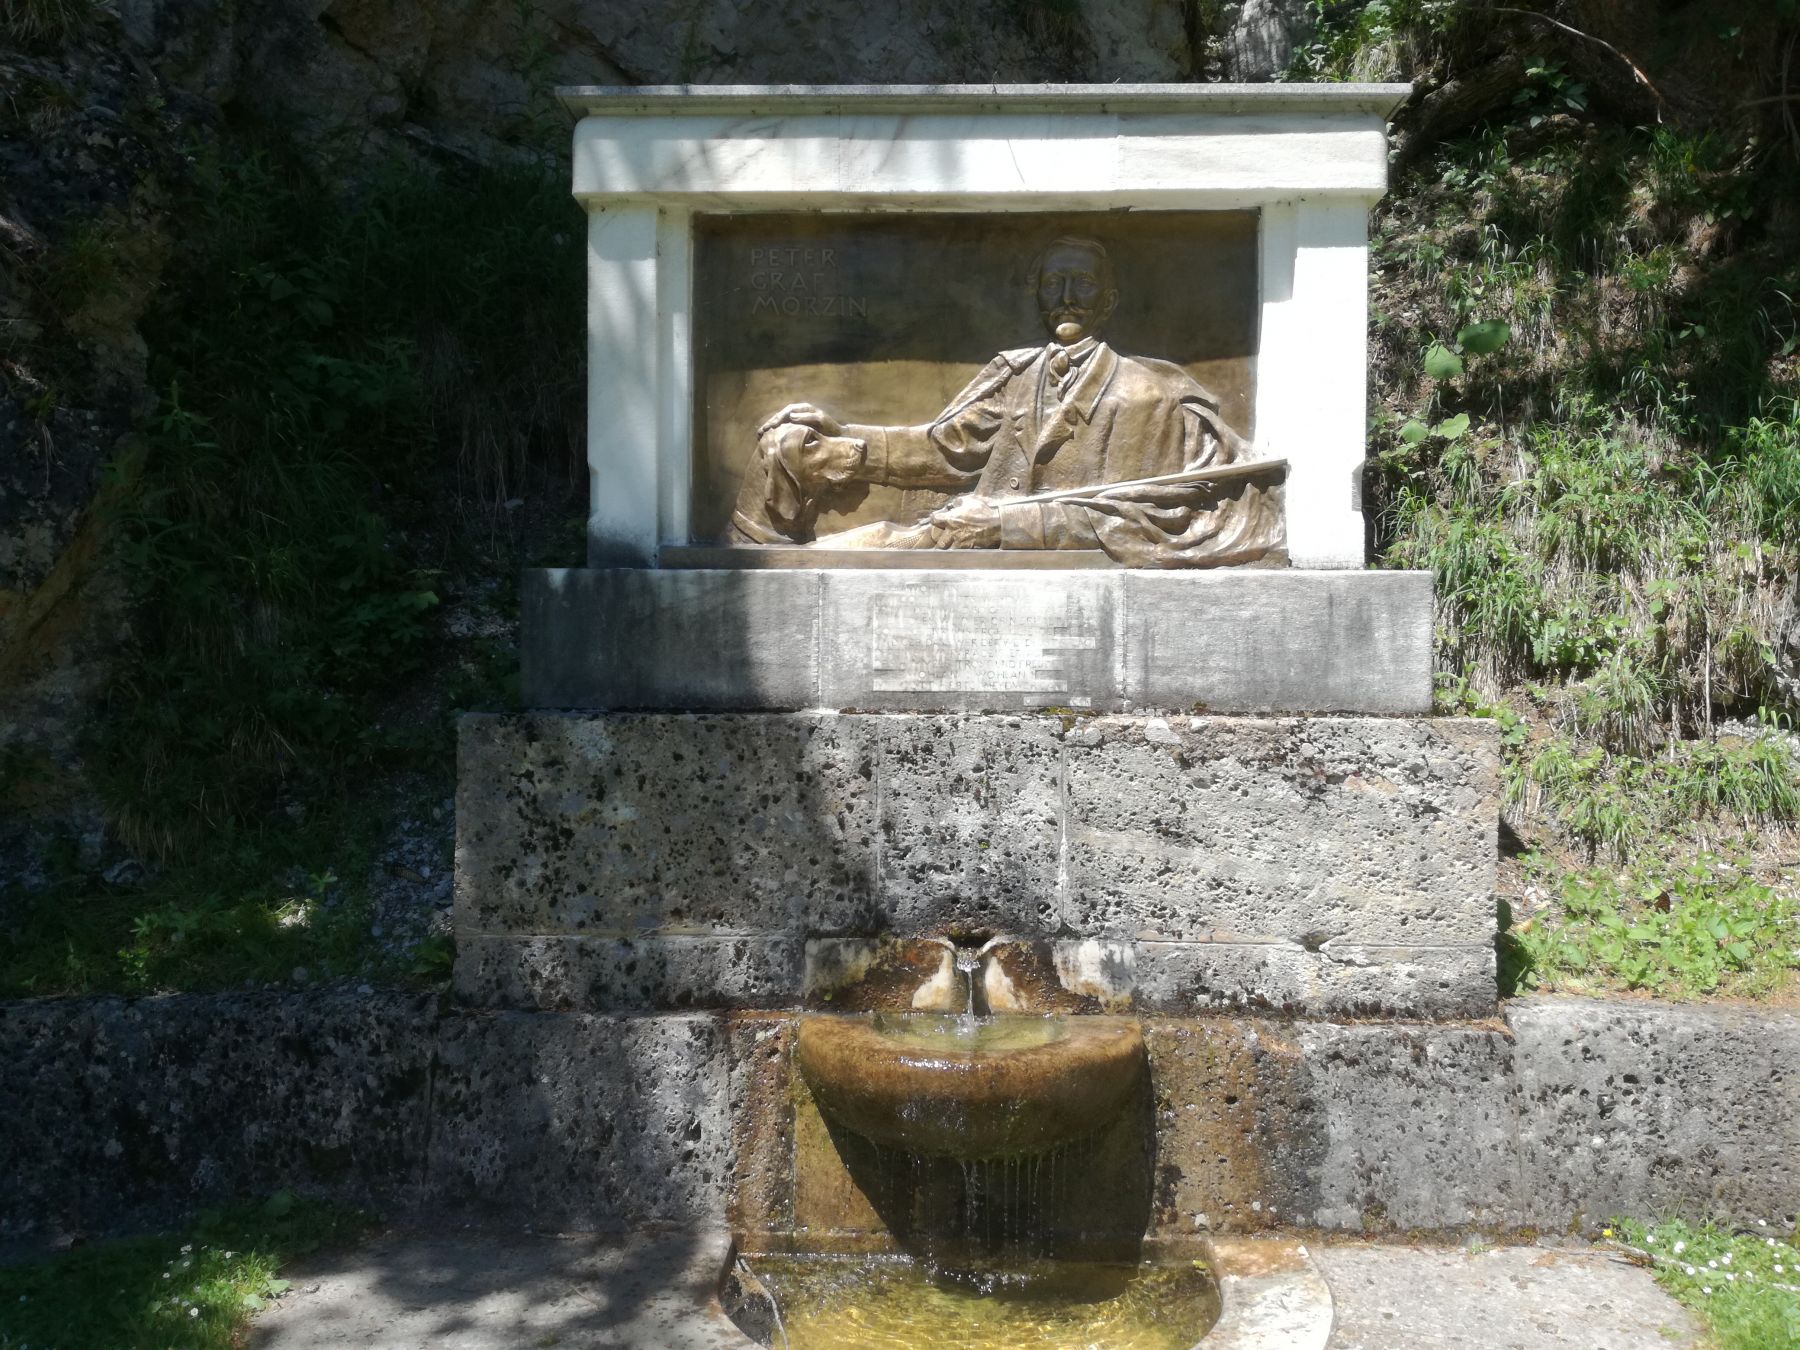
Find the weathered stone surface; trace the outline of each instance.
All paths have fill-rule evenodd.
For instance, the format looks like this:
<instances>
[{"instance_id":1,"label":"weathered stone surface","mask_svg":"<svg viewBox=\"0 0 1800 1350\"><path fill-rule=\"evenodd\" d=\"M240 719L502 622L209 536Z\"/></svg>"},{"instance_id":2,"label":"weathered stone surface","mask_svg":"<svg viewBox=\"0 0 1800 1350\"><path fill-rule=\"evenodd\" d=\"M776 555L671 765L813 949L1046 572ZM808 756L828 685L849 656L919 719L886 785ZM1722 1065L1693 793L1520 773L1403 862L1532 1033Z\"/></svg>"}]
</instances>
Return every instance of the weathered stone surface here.
<instances>
[{"instance_id":1,"label":"weathered stone surface","mask_svg":"<svg viewBox=\"0 0 1800 1350\"><path fill-rule=\"evenodd\" d=\"M164 1219L200 1204L292 1187L398 1212L415 1203L489 1209L513 1219L603 1229L654 1220L719 1217L731 1197L739 1223L768 1234L813 1220L831 1229L869 1227L867 1204L789 1065L794 1017L782 1014L604 1016L451 1011L429 996L338 992L37 1001L0 1005L0 1235L43 1235ZM1153 1231L1166 1236L1290 1225L1365 1232L1592 1227L1613 1214L1674 1215L1780 1227L1800 1211L1800 1109L1794 1093L1800 1018L1789 1012L1557 998L1516 1001L1500 1025L1342 1024L1253 1017L1143 1015L1156 1143Z\"/></svg>"},{"instance_id":2,"label":"weathered stone surface","mask_svg":"<svg viewBox=\"0 0 1800 1350\"><path fill-rule=\"evenodd\" d=\"M348 990L306 995L190 995L143 999L50 1000L0 1005L0 1170L0 1233L89 1229L180 1213L202 1204L289 1187L326 1191L352 1201L391 1204L412 1198L424 1153L435 1000L405 993L364 997Z\"/></svg>"},{"instance_id":3,"label":"weathered stone surface","mask_svg":"<svg viewBox=\"0 0 1800 1350\"><path fill-rule=\"evenodd\" d=\"M457 989L476 1001L538 1007L716 1006L731 999L767 1006L801 999L796 944L812 938L998 933L1017 938L1143 942L1138 1006L1167 1011L1254 1006L1308 1014L1483 1015L1492 1011L1492 900L1498 795L1495 738L1487 723L1447 720L1153 718L800 713L777 715L613 714L467 718L463 724L456 916L464 946ZM622 947L655 936L739 940ZM614 944L550 942L562 936L615 939ZM509 955L500 939L532 941Z\"/></svg>"},{"instance_id":4,"label":"weathered stone surface","mask_svg":"<svg viewBox=\"0 0 1800 1350\"><path fill-rule=\"evenodd\" d=\"M1149 939L1283 939L1314 948L1329 942L1385 946L1474 945L1492 941L1498 795L1497 748L1491 724L1476 721L1356 719L1101 719L1067 735L1067 924L1081 935Z\"/></svg>"},{"instance_id":5,"label":"weathered stone surface","mask_svg":"<svg viewBox=\"0 0 1800 1350\"><path fill-rule=\"evenodd\" d=\"M794 1228L794 1186L796 1115L791 1054L797 1019L779 1015L753 1013L731 1016L727 1022L730 1050L729 1077L735 1169L730 1197L730 1218L733 1231L739 1234L785 1232Z\"/></svg>"},{"instance_id":6,"label":"weathered stone surface","mask_svg":"<svg viewBox=\"0 0 1800 1350\"><path fill-rule=\"evenodd\" d=\"M1800 1019L1790 1011L1533 997L1510 1004L1505 1017L1516 1038L1520 1166L1530 1185L1521 1205L1524 1222L1560 1228L1578 1217L1595 1224L1614 1214L1704 1214L1735 1222L1792 1221L1800 1205Z\"/></svg>"},{"instance_id":7,"label":"weathered stone surface","mask_svg":"<svg viewBox=\"0 0 1800 1350\"><path fill-rule=\"evenodd\" d=\"M901 933L938 931L949 925L1019 934L1054 932L1060 921L1057 902L1062 809L1060 725L1045 718L893 718L880 719L880 896L884 918Z\"/></svg>"},{"instance_id":8,"label":"weathered stone surface","mask_svg":"<svg viewBox=\"0 0 1800 1350\"><path fill-rule=\"evenodd\" d=\"M578 1014L499 1013L456 1018L443 1025L434 1073L427 1195L431 1202L454 1207L497 1208L536 1216L536 1221L605 1229L647 1220L717 1219L724 1215L732 1177L728 1043L722 1018L696 1014L625 1018Z\"/></svg>"},{"instance_id":9,"label":"weathered stone surface","mask_svg":"<svg viewBox=\"0 0 1800 1350\"><path fill-rule=\"evenodd\" d=\"M732 1234L724 1229L687 1227L602 1236L535 1233L516 1224L446 1233L441 1225L385 1231L368 1242L306 1258L292 1266L296 1288L257 1315L247 1342L255 1350L415 1350L519 1350L523 1347L578 1347L582 1350L758 1350L717 1308L717 1292L732 1249Z\"/></svg>"},{"instance_id":10,"label":"weathered stone surface","mask_svg":"<svg viewBox=\"0 0 1800 1350\"><path fill-rule=\"evenodd\" d=\"M1472 1028L1301 1023L1294 1030L1303 1058L1299 1090L1310 1101L1311 1125L1323 1150L1307 1170L1285 1169L1281 1181L1293 1197L1282 1208L1297 1223L1357 1231L1513 1227L1526 1203L1517 1153L1518 1090L1512 1041L1503 1031Z\"/></svg>"},{"instance_id":11,"label":"weathered stone surface","mask_svg":"<svg viewBox=\"0 0 1800 1350\"><path fill-rule=\"evenodd\" d=\"M1060 706L1121 707L1119 626L1123 615L1122 574L1102 572L889 571L857 569L824 574L820 704L825 707L976 712Z\"/></svg>"},{"instance_id":12,"label":"weathered stone surface","mask_svg":"<svg viewBox=\"0 0 1800 1350\"><path fill-rule=\"evenodd\" d=\"M1332 1350L1447 1350L1452 1347L1486 1350L1675 1350L1704 1344L1694 1317L1658 1288L1651 1273L1609 1251L1519 1247L1477 1250L1311 1243L1311 1254L1330 1282L1335 1320Z\"/></svg>"},{"instance_id":13,"label":"weathered stone surface","mask_svg":"<svg viewBox=\"0 0 1800 1350\"><path fill-rule=\"evenodd\" d=\"M787 711L814 708L1006 713L1035 708L1206 710L1233 713L1342 712L1414 716L1431 710L1432 578L1424 572L1251 569L1148 570L836 569L527 571L523 626L525 703L540 708Z\"/></svg>"},{"instance_id":14,"label":"weathered stone surface","mask_svg":"<svg viewBox=\"0 0 1800 1350\"><path fill-rule=\"evenodd\" d=\"M522 700L533 709L562 707L751 709L812 707L818 703L818 632L821 580L819 572L652 572L635 569L559 569L527 571L522 591Z\"/></svg>"},{"instance_id":15,"label":"weathered stone surface","mask_svg":"<svg viewBox=\"0 0 1800 1350\"><path fill-rule=\"evenodd\" d=\"M801 980L803 958L801 941L785 935L720 937L678 934L652 934L633 939L592 936L543 936L518 939L480 935L465 936L459 944L453 987L460 1001L477 1006L547 1010L585 1009L598 1010L752 1007L789 1004Z\"/></svg>"},{"instance_id":16,"label":"weathered stone surface","mask_svg":"<svg viewBox=\"0 0 1800 1350\"><path fill-rule=\"evenodd\" d=\"M720 935L874 927L875 749L865 720L827 716L767 718L631 715L604 717L503 717L465 716L460 739L456 916L460 933L637 935L666 931Z\"/></svg>"},{"instance_id":17,"label":"weathered stone surface","mask_svg":"<svg viewBox=\"0 0 1800 1350\"><path fill-rule=\"evenodd\" d=\"M1305 1220L1285 1210L1288 1197L1302 1191L1323 1150L1312 1122L1312 1103L1302 1091L1301 1052L1292 1027L1257 1018L1144 1018L1155 1103L1156 1171L1156 1231L1179 1237L1199 1231L1244 1232Z\"/></svg>"},{"instance_id":18,"label":"weathered stone surface","mask_svg":"<svg viewBox=\"0 0 1800 1350\"><path fill-rule=\"evenodd\" d=\"M1313 951L1298 943L1186 943L1144 942L1135 945L1136 980L1133 1007L1168 1012L1255 1009L1307 1016L1419 1016L1436 1018L1493 1016L1498 1005L1495 952L1491 945L1415 948L1349 944L1334 940Z\"/></svg>"},{"instance_id":19,"label":"weathered stone surface","mask_svg":"<svg viewBox=\"0 0 1800 1350\"><path fill-rule=\"evenodd\" d=\"M1131 706L1224 712L1363 712L1402 715L1428 713L1432 701L1433 583L1429 572L1262 570L1196 573L1133 571L1122 575L1126 618L1124 692Z\"/></svg>"}]
</instances>

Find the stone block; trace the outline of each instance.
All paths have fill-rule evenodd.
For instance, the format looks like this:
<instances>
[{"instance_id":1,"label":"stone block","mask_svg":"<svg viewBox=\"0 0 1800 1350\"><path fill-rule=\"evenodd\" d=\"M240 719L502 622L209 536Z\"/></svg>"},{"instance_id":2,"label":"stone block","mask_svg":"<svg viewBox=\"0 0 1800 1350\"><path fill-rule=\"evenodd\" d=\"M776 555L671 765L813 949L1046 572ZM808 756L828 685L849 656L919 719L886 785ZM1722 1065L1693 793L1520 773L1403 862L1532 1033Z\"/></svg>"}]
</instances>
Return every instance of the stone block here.
<instances>
[{"instance_id":1,"label":"stone block","mask_svg":"<svg viewBox=\"0 0 1800 1350\"><path fill-rule=\"evenodd\" d=\"M1473 1018L1494 1016L1498 1005L1494 946L1422 948L1369 946L1331 941L1314 951L1295 943L1186 943L1144 942L1136 945L1135 1008L1167 1012L1252 1009L1309 1017L1374 1016Z\"/></svg>"},{"instance_id":2,"label":"stone block","mask_svg":"<svg viewBox=\"0 0 1800 1350\"><path fill-rule=\"evenodd\" d=\"M365 1204L401 1204L412 1197L427 1133L434 1001L427 996L332 991L297 994L184 995L143 999L46 1000L0 1005L0 1155L7 1160L0 1192L0 1232L91 1231L118 1224L163 1221L204 1205L289 1187Z\"/></svg>"},{"instance_id":3,"label":"stone block","mask_svg":"<svg viewBox=\"0 0 1800 1350\"><path fill-rule=\"evenodd\" d=\"M453 985L458 999L467 1005L544 1010L578 1009L600 1011L694 1008L751 1008L792 1004L800 993L803 965L802 942L785 934L717 937L680 934L652 934L633 939L586 936L501 937L468 934L459 940Z\"/></svg>"},{"instance_id":4,"label":"stone block","mask_svg":"<svg viewBox=\"0 0 1800 1350\"><path fill-rule=\"evenodd\" d=\"M1526 1202L1525 1186L1535 1184L1529 1173L1521 1174L1517 1132L1519 1100L1512 1040L1504 1031L1479 1028L1301 1023L1293 1031L1302 1056L1298 1089L1308 1101L1314 1151L1300 1166L1284 1163L1281 1187L1293 1196L1283 1207L1292 1222L1355 1231L1515 1227Z\"/></svg>"},{"instance_id":5,"label":"stone block","mask_svg":"<svg viewBox=\"0 0 1800 1350\"><path fill-rule=\"evenodd\" d=\"M1333 711L1388 715L1425 714L1431 709L1432 589L1427 573L1244 568L1155 572L1122 569L878 568L622 569L535 571L526 573L522 639L524 702L535 708L697 711L835 709L1006 713L1038 708L1207 710L1224 713Z\"/></svg>"},{"instance_id":6,"label":"stone block","mask_svg":"<svg viewBox=\"0 0 1800 1350\"><path fill-rule=\"evenodd\" d=\"M818 634L820 572L654 571L618 568L527 570L522 584L521 673L523 703L532 708L668 708L717 710L812 707L819 705Z\"/></svg>"},{"instance_id":7,"label":"stone block","mask_svg":"<svg viewBox=\"0 0 1800 1350\"><path fill-rule=\"evenodd\" d=\"M1409 947L1486 944L1493 937L1498 791L1497 745L1491 724L1476 721L1359 719L1100 718L1067 734L1067 926L1094 937L1175 940L1283 940L1314 948L1329 943Z\"/></svg>"},{"instance_id":8,"label":"stone block","mask_svg":"<svg viewBox=\"0 0 1800 1350\"><path fill-rule=\"evenodd\" d=\"M461 720L459 754L456 920L458 932L517 935L555 933L633 937L662 932L732 935L797 931L867 930L875 926L875 746L866 720L831 716L770 717L621 715L593 717L471 715Z\"/></svg>"},{"instance_id":9,"label":"stone block","mask_svg":"<svg viewBox=\"0 0 1800 1350\"><path fill-rule=\"evenodd\" d=\"M880 748L879 894L884 918L899 933L938 932L949 926L1024 935L1055 932L1060 920L1057 899L1062 803L1060 726L1046 718L899 717L876 718Z\"/></svg>"},{"instance_id":10,"label":"stone block","mask_svg":"<svg viewBox=\"0 0 1800 1350\"><path fill-rule=\"evenodd\" d=\"M824 573L821 627L821 703L834 708L984 712L1063 706L1114 708L1121 706L1119 629L1123 588L1121 573L1097 572L911 571L852 570Z\"/></svg>"},{"instance_id":11,"label":"stone block","mask_svg":"<svg viewBox=\"0 0 1800 1350\"><path fill-rule=\"evenodd\" d=\"M1405 715L1431 710L1434 608L1432 578L1428 572L1321 572L1275 569L1235 569L1195 574L1134 571L1123 574L1126 626L1123 692L1132 706L1171 709L1284 713L1337 711Z\"/></svg>"},{"instance_id":12,"label":"stone block","mask_svg":"<svg viewBox=\"0 0 1800 1350\"><path fill-rule=\"evenodd\" d=\"M730 1202L731 1231L741 1238L748 1234L784 1232L794 1227L794 1191L796 1115L791 1052L798 1019L754 1012L728 1018L730 1095L734 1151L734 1171Z\"/></svg>"},{"instance_id":13,"label":"stone block","mask_svg":"<svg viewBox=\"0 0 1800 1350\"><path fill-rule=\"evenodd\" d=\"M704 1013L622 1018L586 1014L472 1013L443 1022L431 1099L434 1125L427 1162L427 1197L436 1206L530 1214L534 1223L609 1229L656 1221L722 1220L733 1174L728 1041L723 1018Z\"/></svg>"},{"instance_id":14,"label":"stone block","mask_svg":"<svg viewBox=\"0 0 1800 1350\"><path fill-rule=\"evenodd\" d=\"M1154 1092L1157 1194L1154 1224L1159 1235L1188 1236L1198 1231L1247 1232L1295 1221L1285 1208L1289 1197L1303 1192L1321 1150L1315 1146L1311 1099L1304 1092L1301 1052L1291 1028L1276 1022L1246 1018L1180 1018L1155 1016L1142 1019Z\"/></svg>"},{"instance_id":15,"label":"stone block","mask_svg":"<svg viewBox=\"0 0 1800 1350\"><path fill-rule=\"evenodd\" d=\"M1669 1214L1707 1217L1726 1224L1768 1223L1772 1233L1792 1223L1800 1202L1800 1014L1772 1009L1562 998L1532 998L1509 1003L1505 1017L1516 1039L1521 1165L1531 1185L1521 1207L1523 1222L1561 1228L1578 1219L1591 1226L1621 1213L1647 1218Z\"/></svg>"}]
</instances>

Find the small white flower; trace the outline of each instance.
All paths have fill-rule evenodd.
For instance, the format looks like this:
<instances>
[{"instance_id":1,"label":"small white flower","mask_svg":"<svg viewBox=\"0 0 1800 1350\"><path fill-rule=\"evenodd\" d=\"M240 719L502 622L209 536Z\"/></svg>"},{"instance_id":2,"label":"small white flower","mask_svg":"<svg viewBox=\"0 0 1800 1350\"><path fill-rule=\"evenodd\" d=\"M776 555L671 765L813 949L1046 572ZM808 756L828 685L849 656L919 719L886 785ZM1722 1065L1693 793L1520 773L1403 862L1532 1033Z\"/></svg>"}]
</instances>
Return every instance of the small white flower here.
<instances>
[{"instance_id":1,"label":"small white flower","mask_svg":"<svg viewBox=\"0 0 1800 1350\"><path fill-rule=\"evenodd\" d=\"M190 1318L196 1318L199 1316L200 1310L196 1307L192 1307L189 1311Z\"/></svg>"},{"instance_id":2,"label":"small white flower","mask_svg":"<svg viewBox=\"0 0 1800 1350\"><path fill-rule=\"evenodd\" d=\"M1708 1295L1710 1295L1713 1291L1710 1286L1703 1286L1702 1293Z\"/></svg>"},{"instance_id":3,"label":"small white flower","mask_svg":"<svg viewBox=\"0 0 1800 1350\"><path fill-rule=\"evenodd\" d=\"M184 1244L180 1249L182 1254L192 1253L193 1246L190 1242L189 1244Z\"/></svg>"},{"instance_id":4,"label":"small white flower","mask_svg":"<svg viewBox=\"0 0 1800 1350\"><path fill-rule=\"evenodd\" d=\"M1781 1264L1775 1264L1773 1268L1776 1274L1785 1274L1785 1267Z\"/></svg>"},{"instance_id":5,"label":"small white flower","mask_svg":"<svg viewBox=\"0 0 1800 1350\"><path fill-rule=\"evenodd\" d=\"M1696 1269L1692 1264L1684 1266L1684 1273L1690 1276L1694 1276L1696 1273Z\"/></svg>"},{"instance_id":6,"label":"small white flower","mask_svg":"<svg viewBox=\"0 0 1800 1350\"><path fill-rule=\"evenodd\" d=\"M1684 1252L1686 1248L1686 1243L1682 1240L1677 1240L1674 1244L1672 1249L1674 1253L1678 1255Z\"/></svg>"},{"instance_id":7,"label":"small white flower","mask_svg":"<svg viewBox=\"0 0 1800 1350\"><path fill-rule=\"evenodd\" d=\"M1757 1219L1758 1226L1763 1227L1767 1227L1767 1219Z\"/></svg>"},{"instance_id":8,"label":"small white flower","mask_svg":"<svg viewBox=\"0 0 1800 1350\"><path fill-rule=\"evenodd\" d=\"M1722 1264L1728 1266L1731 1264L1733 1257L1731 1253L1727 1252L1722 1256Z\"/></svg>"},{"instance_id":9,"label":"small white flower","mask_svg":"<svg viewBox=\"0 0 1800 1350\"><path fill-rule=\"evenodd\" d=\"M1707 1262L1707 1267L1710 1269L1717 1269L1718 1265L1716 1260L1711 1260Z\"/></svg>"},{"instance_id":10,"label":"small white flower","mask_svg":"<svg viewBox=\"0 0 1800 1350\"><path fill-rule=\"evenodd\" d=\"M1735 1282L1737 1277L1736 1273L1728 1272L1726 1278L1728 1282Z\"/></svg>"}]
</instances>

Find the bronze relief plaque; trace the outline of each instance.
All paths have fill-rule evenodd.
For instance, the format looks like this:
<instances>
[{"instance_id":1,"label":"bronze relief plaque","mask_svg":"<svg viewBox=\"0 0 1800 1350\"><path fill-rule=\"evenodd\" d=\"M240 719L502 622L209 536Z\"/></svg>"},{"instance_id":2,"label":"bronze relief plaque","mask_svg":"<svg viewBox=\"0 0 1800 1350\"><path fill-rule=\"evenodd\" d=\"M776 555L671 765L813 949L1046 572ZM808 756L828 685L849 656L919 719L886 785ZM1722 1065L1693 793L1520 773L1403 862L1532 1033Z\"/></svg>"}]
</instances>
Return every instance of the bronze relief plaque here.
<instances>
[{"instance_id":1,"label":"bronze relief plaque","mask_svg":"<svg viewBox=\"0 0 1800 1350\"><path fill-rule=\"evenodd\" d=\"M1131 566L1207 566L1279 556L1281 463L1252 460L1249 444L1258 312L1256 216L1248 211L1024 214L766 214L703 216L696 220L693 324L695 364L694 542L720 545L1011 553L1077 552Z\"/></svg>"}]
</instances>

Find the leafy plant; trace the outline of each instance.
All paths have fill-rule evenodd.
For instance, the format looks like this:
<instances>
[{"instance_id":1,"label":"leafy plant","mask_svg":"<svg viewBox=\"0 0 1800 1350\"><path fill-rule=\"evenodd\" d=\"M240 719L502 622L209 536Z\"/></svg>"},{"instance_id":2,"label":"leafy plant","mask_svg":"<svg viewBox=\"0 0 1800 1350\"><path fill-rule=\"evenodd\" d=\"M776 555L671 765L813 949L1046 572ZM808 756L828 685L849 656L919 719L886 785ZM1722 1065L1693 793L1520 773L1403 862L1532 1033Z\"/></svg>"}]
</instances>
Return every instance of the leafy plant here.
<instances>
[{"instance_id":1,"label":"leafy plant","mask_svg":"<svg viewBox=\"0 0 1800 1350\"><path fill-rule=\"evenodd\" d=\"M1658 1284L1700 1317L1718 1350L1758 1350L1800 1344L1800 1244L1796 1243L1792 1221L1775 1216L1735 1232L1710 1224L1696 1226L1674 1219L1648 1224L1629 1218L1615 1220L1608 1234L1651 1266Z\"/></svg>"},{"instance_id":2,"label":"leafy plant","mask_svg":"<svg viewBox=\"0 0 1800 1350\"><path fill-rule=\"evenodd\" d=\"M1791 877L1779 888L1758 881L1740 867L1703 853L1682 868L1653 863L1619 875L1599 870L1558 871L1538 855L1527 865L1537 887L1550 890L1538 914L1510 929L1510 943L1517 956L1517 988L1642 989L1665 995L1694 996L1721 992L1766 993L1800 971L1800 911Z\"/></svg>"}]
</instances>

